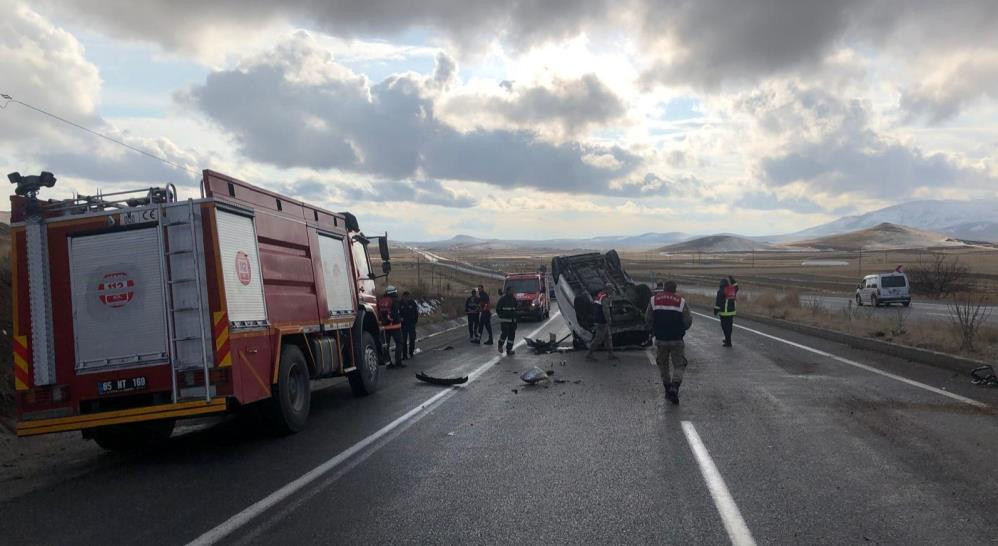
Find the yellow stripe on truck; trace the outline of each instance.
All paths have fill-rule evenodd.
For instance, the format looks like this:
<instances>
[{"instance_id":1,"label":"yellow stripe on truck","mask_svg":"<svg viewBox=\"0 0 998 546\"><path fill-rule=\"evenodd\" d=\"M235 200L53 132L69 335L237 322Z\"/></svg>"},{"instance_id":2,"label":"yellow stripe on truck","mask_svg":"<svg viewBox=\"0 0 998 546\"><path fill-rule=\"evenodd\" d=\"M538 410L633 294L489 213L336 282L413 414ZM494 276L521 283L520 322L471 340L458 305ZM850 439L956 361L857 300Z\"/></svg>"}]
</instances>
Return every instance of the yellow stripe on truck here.
<instances>
[{"instance_id":1,"label":"yellow stripe on truck","mask_svg":"<svg viewBox=\"0 0 998 546\"><path fill-rule=\"evenodd\" d=\"M95 427L128 423L175 417L183 417L222 412L227 409L225 398L217 398L210 402L198 401L153 406L78 416L61 418L33 420L18 422L16 432L18 436L26 436L83 429Z\"/></svg>"}]
</instances>

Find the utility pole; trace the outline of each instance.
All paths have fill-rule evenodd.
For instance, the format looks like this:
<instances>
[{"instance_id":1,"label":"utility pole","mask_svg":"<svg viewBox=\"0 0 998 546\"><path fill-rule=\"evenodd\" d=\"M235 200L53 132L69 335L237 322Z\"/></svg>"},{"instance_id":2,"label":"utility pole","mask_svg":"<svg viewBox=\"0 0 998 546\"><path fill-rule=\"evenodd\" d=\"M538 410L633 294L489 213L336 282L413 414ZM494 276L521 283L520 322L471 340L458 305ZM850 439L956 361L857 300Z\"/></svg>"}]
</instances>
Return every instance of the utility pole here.
<instances>
[{"instance_id":1,"label":"utility pole","mask_svg":"<svg viewBox=\"0 0 998 546\"><path fill-rule=\"evenodd\" d=\"M862 247L859 247L859 257L858 261L859 273L859 277L861 278L863 277L862 268Z\"/></svg>"},{"instance_id":2,"label":"utility pole","mask_svg":"<svg viewBox=\"0 0 998 546\"><path fill-rule=\"evenodd\" d=\"M420 268L420 254L417 253L417 286L421 291L422 287L421 285Z\"/></svg>"}]
</instances>

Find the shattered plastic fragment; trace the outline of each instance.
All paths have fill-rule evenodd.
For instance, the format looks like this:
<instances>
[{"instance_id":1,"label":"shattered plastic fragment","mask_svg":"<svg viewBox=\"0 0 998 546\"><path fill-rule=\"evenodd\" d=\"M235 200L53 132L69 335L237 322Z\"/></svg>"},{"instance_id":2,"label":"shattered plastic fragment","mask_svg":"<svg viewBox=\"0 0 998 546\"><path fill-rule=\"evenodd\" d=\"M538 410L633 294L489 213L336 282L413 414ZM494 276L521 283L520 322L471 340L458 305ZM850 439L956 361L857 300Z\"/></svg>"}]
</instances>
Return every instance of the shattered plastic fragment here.
<instances>
[{"instance_id":1,"label":"shattered plastic fragment","mask_svg":"<svg viewBox=\"0 0 998 546\"><path fill-rule=\"evenodd\" d=\"M544 381L548 379L548 374L540 368L535 366L525 371L520 375L520 379L529 384L535 384L541 381Z\"/></svg>"},{"instance_id":2,"label":"shattered plastic fragment","mask_svg":"<svg viewBox=\"0 0 998 546\"><path fill-rule=\"evenodd\" d=\"M468 377L466 376L450 378L441 378L430 376L422 372L418 373L415 377L420 380L431 384L445 386L449 386L461 384L468 382Z\"/></svg>"}]
</instances>

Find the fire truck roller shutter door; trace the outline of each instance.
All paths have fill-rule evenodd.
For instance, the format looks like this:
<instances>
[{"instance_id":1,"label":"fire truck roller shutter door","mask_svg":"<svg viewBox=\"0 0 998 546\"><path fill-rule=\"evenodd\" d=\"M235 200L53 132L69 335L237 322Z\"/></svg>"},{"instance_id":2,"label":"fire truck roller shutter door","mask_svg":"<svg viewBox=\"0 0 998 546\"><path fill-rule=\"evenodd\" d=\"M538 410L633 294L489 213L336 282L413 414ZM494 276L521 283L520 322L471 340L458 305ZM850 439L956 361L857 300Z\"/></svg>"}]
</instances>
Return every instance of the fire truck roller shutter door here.
<instances>
[{"instance_id":1,"label":"fire truck roller shutter door","mask_svg":"<svg viewBox=\"0 0 998 546\"><path fill-rule=\"evenodd\" d=\"M352 292L353 282L346 256L347 248L343 239L322 234L318 234L319 245L328 311L330 316L343 313L352 313L354 309L354 298Z\"/></svg>"},{"instance_id":2,"label":"fire truck roller shutter door","mask_svg":"<svg viewBox=\"0 0 998 546\"><path fill-rule=\"evenodd\" d=\"M218 209L216 213L221 267L223 274L229 321L235 323L253 323L266 321L266 311L255 228L252 218Z\"/></svg>"},{"instance_id":3,"label":"fire truck roller shutter door","mask_svg":"<svg viewBox=\"0 0 998 546\"><path fill-rule=\"evenodd\" d=\"M73 237L70 243L70 261L74 326L76 342L76 369L82 371L116 367L126 367L164 361L168 354L163 291L159 255L160 250L155 227L119 232Z\"/></svg>"}]
</instances>

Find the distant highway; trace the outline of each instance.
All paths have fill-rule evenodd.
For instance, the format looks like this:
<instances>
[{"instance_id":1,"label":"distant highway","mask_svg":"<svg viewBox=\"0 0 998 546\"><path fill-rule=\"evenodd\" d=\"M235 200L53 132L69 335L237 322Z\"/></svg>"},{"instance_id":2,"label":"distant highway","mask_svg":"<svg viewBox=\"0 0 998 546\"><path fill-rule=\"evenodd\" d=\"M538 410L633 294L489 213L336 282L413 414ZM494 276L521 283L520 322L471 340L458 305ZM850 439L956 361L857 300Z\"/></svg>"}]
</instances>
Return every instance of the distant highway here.
<instances>
[{"instance_id":1,"label":"distant highway","mask_svg":"<svg viewBox=\"0 0 998 546\"><path fill-rule=\"evenodd\" d=\"M503 273L493 271L464 262L449 259L423 249L413 247L409 247L410 250L422 256L430 262L450 269L491 279L504 280L505 277Z\"/></svg>"}]
</instances>

